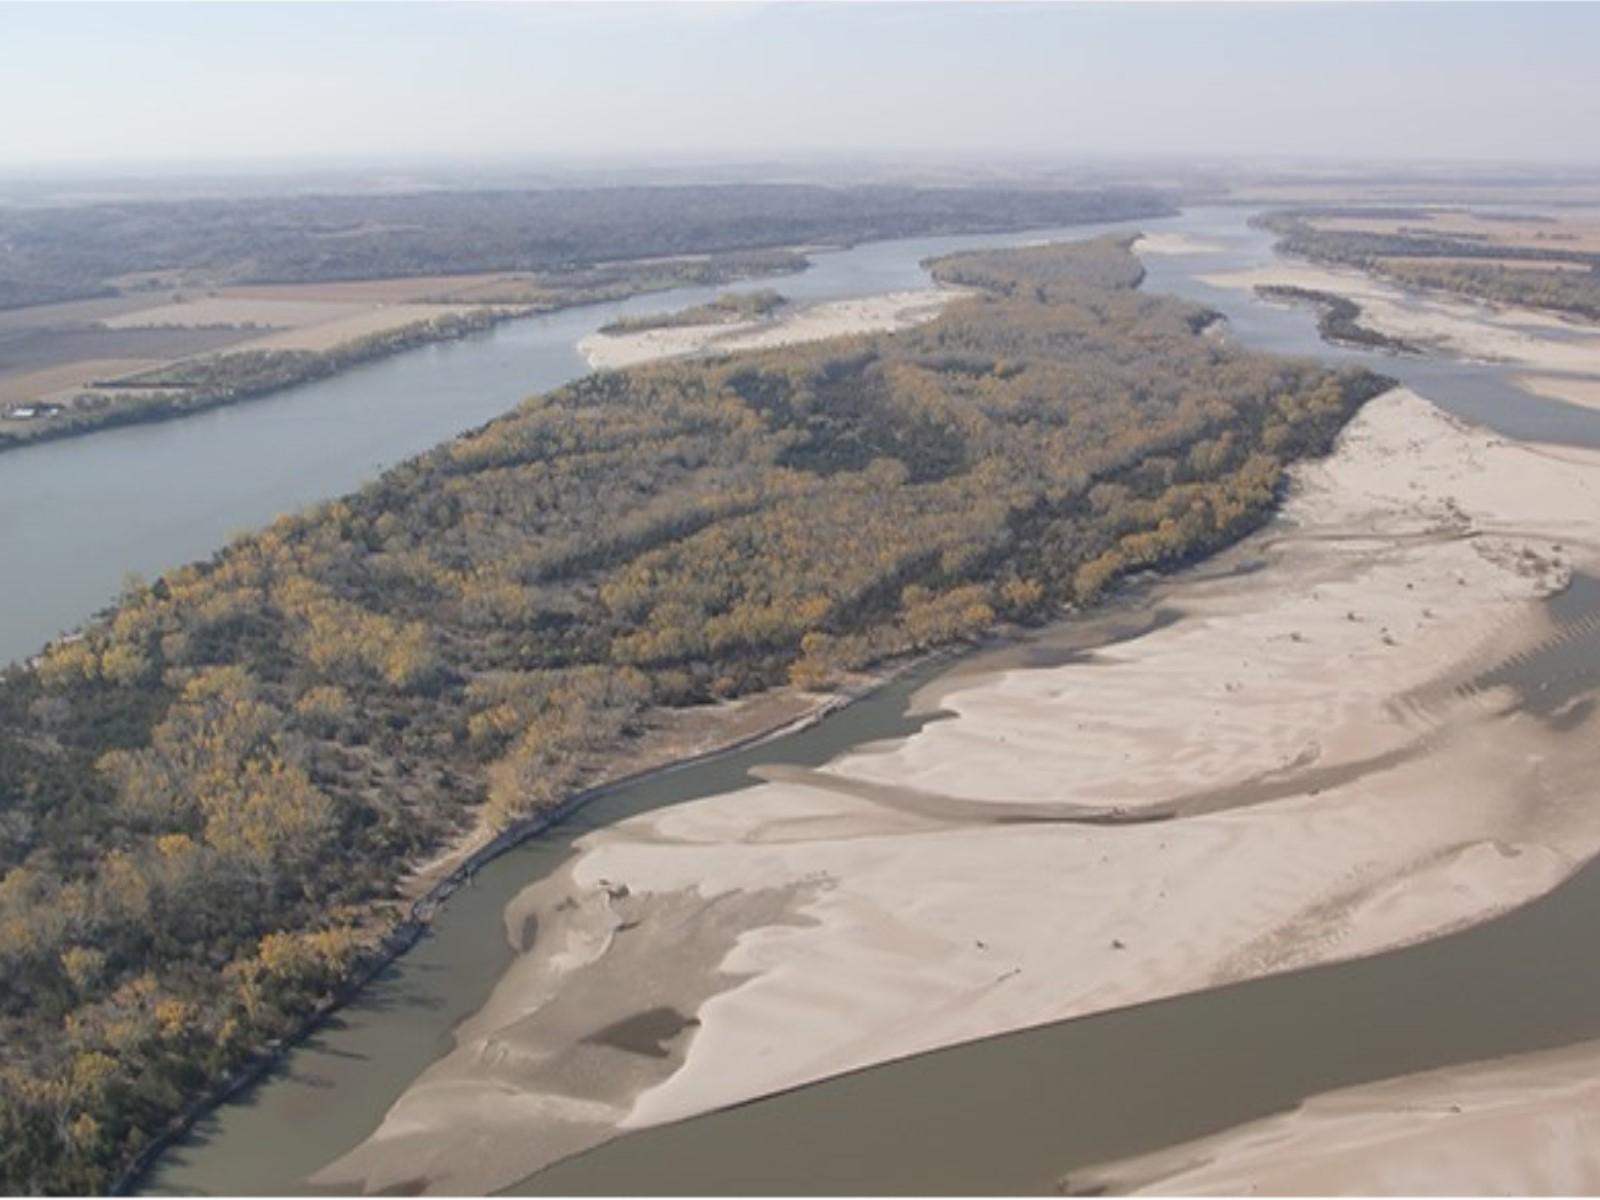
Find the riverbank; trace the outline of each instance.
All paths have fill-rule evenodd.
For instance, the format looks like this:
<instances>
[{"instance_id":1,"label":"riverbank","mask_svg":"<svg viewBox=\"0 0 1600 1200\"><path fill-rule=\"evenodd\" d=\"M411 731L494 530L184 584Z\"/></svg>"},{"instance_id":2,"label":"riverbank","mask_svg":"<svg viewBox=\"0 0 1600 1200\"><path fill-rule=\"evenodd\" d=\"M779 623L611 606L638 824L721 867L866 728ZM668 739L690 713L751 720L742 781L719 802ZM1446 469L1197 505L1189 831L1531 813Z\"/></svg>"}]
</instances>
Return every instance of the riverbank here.
<instances>
[{"instance_id":1,"label":"riverbank","mask_svg":"<svg viewBox=\"0 0 1600 1200\"><path fill-rule=\"evenodd\" d=\"M172 420L269 396L338 374L348 369L427 345L454 341L485 332L504 322L533 315L539 310L524 305L476 309L429 319L321 350L242 349L207 360L182 365L217 374L217 382L167 382L161 377L98 385L97 397L105 406L85 409L61 408L59 418L43 418L37 427L6 420L7 429L0 429L0 452L108 430ZM119 395L133 397L120 403L107 398Z\"/></svg>"},{"instance_id":2,"label":"riverbank","mask_svg":"<svg viewBox=\"0 0 1600 1200\"><path fill-rule=\"evenodd\" d=\"M603 776L581 791L575 799L586 800L610 790L722 756L807 727L867 695L932 657L924 655L883 665L878 671L854 674L834 690L813 693L789 685L718 704L654 710L645 720L645 732L609 759ZM410 903L441 900L438 890L446 881L470 874L501 853L530 836L525 827L548 828L557 823L537 814L505 831L496 829L481 806L470 826L436 856L416 865L398 884L399 895ZM562 805L563 816L575 810Z\"/></svg>"},{"instance_id":3,"label":"riverbank","mask_svg":"<svg viewBox=\"0 0 1600 1200\"><path fill-rule=\"evenodd\" d=\"M816 770L632 820L584 837L581 857L507 908L507 936L524 951L480 1014L458 1030L458 1049L422 1075L367 1143L317 1177L319 1186L474 1191L498 1186L604 1138L958 1041L1425 939L1501 912L1552 888L1600 846L1600 827L1569 799L1573 777L1595 766L1581 751L1590 713L1574 701L1552 716L1493 672L1551 636L1540 602L1600 553L1599 459L1571 451L1556 460L1463 426L1400 390L1369 403L1326 462L1301 466L1283 518L1229 554L1243 572L1178 579L1150 602L1176 614L1140 637L1053 666L962 676L957 688L922 698L954 714L899 742L856 752ZM1173 819L1115 827L1078 824L1070 805L1177 813ZM1015 825L1003 805L1058 806Z\"/></svg>"}]
</instances>

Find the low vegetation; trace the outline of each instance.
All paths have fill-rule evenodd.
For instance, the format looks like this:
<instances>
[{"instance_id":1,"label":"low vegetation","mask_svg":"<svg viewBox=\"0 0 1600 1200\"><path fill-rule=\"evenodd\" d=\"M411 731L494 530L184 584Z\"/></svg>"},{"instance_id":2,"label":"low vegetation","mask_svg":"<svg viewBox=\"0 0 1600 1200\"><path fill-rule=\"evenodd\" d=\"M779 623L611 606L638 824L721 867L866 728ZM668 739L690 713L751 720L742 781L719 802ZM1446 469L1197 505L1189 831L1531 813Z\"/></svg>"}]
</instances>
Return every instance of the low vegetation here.
<instances>
[{"instance_id":1,"label":"low vegetation","mask_svg":"<svg viewBox=\"0 0 1600 1200\"><path fill-rule=\"evenodd\" d=\"M607 334L628 334L658 329L736 323L757 320L770 315L786 303L785 297L775 290L765 289L754 292L725 294L707 303L667 313L622 318L602 326L599 332Z\"/></svg>"},{"instance_id":2,"label":"low vegetation","mask_svg":"<svg viewBox=\"0 0 1600 1200\"><path fill-rule=\"evenodd\" d=\"M1213 313L1135 290L1141 272L1123 240L960 255L933 264L938 278L981 290L930 323L899 333L589 376L393 470L362 491L243 536L209 561L128 586L113 610L0 682L0 1183L7 1193L102 1190L180 1111L273 1039L291 1038L396 920L395 883L407 865L481 818L509 826L586 785L658 706L686 706L790 683L819 688L847 669L1094 602L1124 574L1179 565L1218 549L1269 517L1288 462L1327 451L1345 420L1387 380L1248 352L1200 335Z\"/></svg>"}]
</instances>

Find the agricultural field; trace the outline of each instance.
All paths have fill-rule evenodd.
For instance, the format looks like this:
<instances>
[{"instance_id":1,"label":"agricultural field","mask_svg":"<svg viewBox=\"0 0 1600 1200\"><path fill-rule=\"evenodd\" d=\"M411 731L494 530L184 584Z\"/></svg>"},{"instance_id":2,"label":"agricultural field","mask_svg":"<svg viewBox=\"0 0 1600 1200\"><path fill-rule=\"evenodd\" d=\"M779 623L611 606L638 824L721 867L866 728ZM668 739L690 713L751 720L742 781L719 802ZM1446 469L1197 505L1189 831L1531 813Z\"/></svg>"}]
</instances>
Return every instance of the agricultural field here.
<instances>
[{"instance_id":1,"label":"agricultural field","mask_svg":"<svg viewBox=\"0 0 1600 1200\"><path fill-rule=\"evenodd\" d=\"M52 402L72 406L79 390L103 383L126 383L133 376L195 356L228 349L268 348L326 350L353 338L385 333L446 313L460 314L479 306L475 303L429 303L421 298L441 291L438 285L506 288L507 277L494 275L447 280L388 280L351 284L221 287L198 294L162 292L32 306L0 312L0 398L7 407Z\"/></svg>"}]
</instances>

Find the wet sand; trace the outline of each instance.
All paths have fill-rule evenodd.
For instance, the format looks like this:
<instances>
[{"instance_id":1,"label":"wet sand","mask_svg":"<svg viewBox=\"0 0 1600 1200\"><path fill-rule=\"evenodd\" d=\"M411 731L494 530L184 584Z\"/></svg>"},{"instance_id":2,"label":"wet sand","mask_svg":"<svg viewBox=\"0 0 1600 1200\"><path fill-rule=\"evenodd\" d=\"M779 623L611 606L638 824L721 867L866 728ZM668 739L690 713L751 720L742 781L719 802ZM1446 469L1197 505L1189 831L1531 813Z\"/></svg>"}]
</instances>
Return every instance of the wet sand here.
<instances>
[{"instance_id":1,"label":"wet sand","mask_svg":"<svg viewBox=\"0 0 1600 1200\"><path fill-rule=\"evenodd\" d=\"M1541 602L1600 555L1600 456L1571 449L1553 457L1462 426L1408 391L1373 400L1327 461L1301 467L1282 518L1228 558L1161 588L1144 633L1066 654L1064 662L968 676L923 700L952 714L903 739L857 750L806 774L765 771L769 782L649 814L586 835L566 872L530 886L507 911L508 936L528 949L446 1056L406 1092L370 1140L317 1177L325 1186L462 1191L504 1184L585 1144L935 1047L1435 937L1547 892L1600 848L1600 819L1572 797L1593 768L1594 712L1577 697L1526 697L1514 665L1561 643ZM632 1019L665 1031L665 1013L680 1024L642 1056L605 1033ZM530 1114L582 1112L581 1133L531 1137ZM714 904L703 938L681 915Z\"/></svg>"}]
</instances>

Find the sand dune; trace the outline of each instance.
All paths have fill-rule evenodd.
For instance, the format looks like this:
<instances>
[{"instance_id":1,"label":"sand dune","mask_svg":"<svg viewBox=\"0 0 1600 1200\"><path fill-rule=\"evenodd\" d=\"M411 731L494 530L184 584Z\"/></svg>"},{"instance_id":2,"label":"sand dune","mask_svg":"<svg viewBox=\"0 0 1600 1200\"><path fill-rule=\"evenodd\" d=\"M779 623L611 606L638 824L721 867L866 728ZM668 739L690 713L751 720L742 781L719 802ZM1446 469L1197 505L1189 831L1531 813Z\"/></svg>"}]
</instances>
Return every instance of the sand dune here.
<instances>
[{"instance_id":1,"label":"sand dune","mask_svg":"<svg viewBox=\"0 0 1600 1200\"><path fill-rule=\"evenodd\" d=\"M953 714L902 740L860 748L812 772L777 771L747 789L651 813L586 836L565 872L530 886L507 913L508 937L527 948L449 1054L404 1093L373 1138L317 1178L327 1186L470 1191L506 1183L575 1146L940 1045L1435 936L1546 892L1600 847L1600 816L1572 798L1600 766L1599 720L1558 694L1528 694L1517 666L1597 630L1557 626L1541 601L1600 558L1600 456L1574 450L1551 456L1462 426L1410 392L1395 391L1367 405L1329 460L1300 467L1282 518L1219 563L1161 586L1142 606L1175 610L1177 618L1054 667L966 671L924 698ZM559 1143L529 1134L532 1115L584 1104L581 1137ZM1119 825L1037 820L1039 805L1171 817ZM673 1034L644 1050L604 1040L625 1000L637 1024ZM680 920L686 906L718 906L703 940ZM578 1044L592 1057L579 1088L566 1064ZM462 1116L480 1114L467 1147Z\"/></svg>"}]
</instances>

